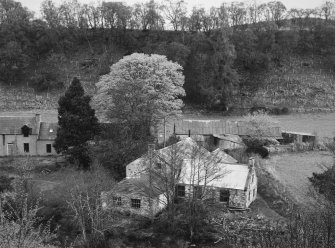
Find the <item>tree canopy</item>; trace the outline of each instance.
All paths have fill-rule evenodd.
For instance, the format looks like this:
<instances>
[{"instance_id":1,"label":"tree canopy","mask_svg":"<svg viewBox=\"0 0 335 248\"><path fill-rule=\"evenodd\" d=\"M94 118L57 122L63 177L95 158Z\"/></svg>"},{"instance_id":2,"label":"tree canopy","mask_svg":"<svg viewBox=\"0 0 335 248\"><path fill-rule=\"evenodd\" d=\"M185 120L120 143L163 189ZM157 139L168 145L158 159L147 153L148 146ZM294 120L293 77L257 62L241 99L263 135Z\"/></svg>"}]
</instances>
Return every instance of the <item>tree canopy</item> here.
<instances>
[{"instance_id":1,"label":"tree canopy","mask_svg":"<svg viewBox=\"0 0 335 248\"><path fill-rule=\"evenodd\" d=\"M111 66L111 70L109 74L102 76L97 84L97 92L94 98L96 106L104 117L108 119L117 119L122 122L135 123L147 123L162 117L173 114L178 114L183 106L183 101L179 98L186 95L183 87L184 81L184 77L182 73L183 68L178 64L168 60L165 56L153 54L153 55L135 53L125 57L115 64Z\"/></svg>"}]
</instances>

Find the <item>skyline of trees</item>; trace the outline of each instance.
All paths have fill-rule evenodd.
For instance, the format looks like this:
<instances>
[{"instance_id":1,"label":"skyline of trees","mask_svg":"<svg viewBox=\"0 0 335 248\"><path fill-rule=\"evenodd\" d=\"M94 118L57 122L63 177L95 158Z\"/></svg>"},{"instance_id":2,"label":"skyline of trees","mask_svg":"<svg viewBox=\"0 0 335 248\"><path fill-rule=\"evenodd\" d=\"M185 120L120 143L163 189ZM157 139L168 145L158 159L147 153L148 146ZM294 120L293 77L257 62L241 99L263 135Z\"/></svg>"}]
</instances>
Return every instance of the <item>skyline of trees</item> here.
<instances>
[{"instance_id":1,"label":"skyline of trees","mask_svg":"<svg viewBox=\"0 0 335 248\"><path fill-rule=\"evenodd\" d=\"M320 18L327 21L335 19L335 1L326 1L322 3L316 8L288 8L280 1L270 1L262 4L258 4L254 1L247 3L240 1L224 2L218 7L213 7L207 8L187 5L184 0L162 0L160 1L150 0L129 5L123 2L106 1L86 4L81 3L77 0L70 0L57 4L51 0L44 0L41 5L40 14L34 18L34 13L19 3L18 4L29 13L29 18L43 20L52 28L61 27L88 29L105 28L155 30L208 31L228 26L235 26L269 21L275 23L280 27L285 19L294 19L294 22L304 19L316 18ZM6 11L0 11L0 25L7 18ZM6 5L11 1L0 1L0 10L2 6L6 10Z\"/></svg>"}]
</instances>

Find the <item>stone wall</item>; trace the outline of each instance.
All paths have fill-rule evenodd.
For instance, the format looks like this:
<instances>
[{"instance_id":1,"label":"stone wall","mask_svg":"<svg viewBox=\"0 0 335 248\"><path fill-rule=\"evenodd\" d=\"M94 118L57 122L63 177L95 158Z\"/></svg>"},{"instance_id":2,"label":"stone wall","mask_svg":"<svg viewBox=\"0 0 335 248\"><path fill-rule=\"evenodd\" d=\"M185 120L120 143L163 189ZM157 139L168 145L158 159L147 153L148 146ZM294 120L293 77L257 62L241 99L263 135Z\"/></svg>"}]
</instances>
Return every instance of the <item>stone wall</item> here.
<instances>
[{"instance_id":1,"label":"stone wall","mask_svg":"<svg viewBox=\"0 0 335 248\"><path fill-rule=\"evenodd\" d=\"M102 195L102 202L105 203L104 206L105 209L114 209L122 212L140 215L149 217L158 213L161 209L159 198L160 197L155 197L152 201L152 212L151 214L150 206L150 202L149 197L145 196L144 195L137 192L127 193L128 194L123 193L107 192L103 192ZM141 207L139 208L133 208L131 205L131 199L137 199L141 200ZM115 202L113 202L113 197L121 197L121 204L119 205L115 204Z\"/></svg>"}]
</instances>

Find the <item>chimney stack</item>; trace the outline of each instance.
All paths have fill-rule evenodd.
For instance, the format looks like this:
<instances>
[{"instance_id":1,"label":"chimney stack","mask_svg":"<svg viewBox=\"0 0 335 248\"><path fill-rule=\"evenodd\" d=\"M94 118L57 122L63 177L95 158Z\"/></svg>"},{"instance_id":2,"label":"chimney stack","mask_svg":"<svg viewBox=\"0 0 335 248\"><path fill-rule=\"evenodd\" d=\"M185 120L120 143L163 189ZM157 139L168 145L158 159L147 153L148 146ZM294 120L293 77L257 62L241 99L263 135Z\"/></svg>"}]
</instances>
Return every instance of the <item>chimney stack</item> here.
<instances>
[{"instance_id":1,"label":"chimney stack","mask_svg":"<svg viewBox=\"0 0 335 248\"><path fill-rule=\"evenodd\" d=\"M250 169L254 168L255 161L254 157L250 157L248 161L249 167Z\"/></svg>"},{"instance_id":2,"label":"chimney stack","mask_svg":"<svg viewBox=\"0 0 335 248\"><path fill-rule=\"evenodd\" d=\"M36 113L35 117L38 124L41 122L41 114L37 113Z\"/></svg>"},{"instance_id":3,"label":"chimney stack","mask_svg":"<svg viewBox=\"0 0 335 248\"><path fill-rule=\"evenodd\" d=\"M155 144L149 144L148 147L148 154L151 159L153 155L153 153L155 150Z\"/></svg>"}]
</instances>

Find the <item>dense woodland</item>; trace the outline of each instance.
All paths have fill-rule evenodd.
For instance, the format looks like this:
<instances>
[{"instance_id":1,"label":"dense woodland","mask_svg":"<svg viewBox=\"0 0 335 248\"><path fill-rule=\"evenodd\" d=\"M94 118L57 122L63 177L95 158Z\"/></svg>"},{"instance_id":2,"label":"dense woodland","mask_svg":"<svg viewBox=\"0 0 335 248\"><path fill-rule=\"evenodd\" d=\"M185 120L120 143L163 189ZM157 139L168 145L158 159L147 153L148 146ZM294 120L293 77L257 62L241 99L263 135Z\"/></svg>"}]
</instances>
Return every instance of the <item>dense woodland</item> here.
<instances>
[{"instance_id":1,"label":"dense woodland","mask_svg":"<svg viewBox=\"0 0 335 248\"><path fill-rule=\"evenodd\" d=\"M263 75L273 68L280 68L287 58L292 55L301 56L321 57L321 63L332 70L335 65L335 45L333 41L335 34L335 7L334 2L326 2L315 9L287 9L282 2L274 1L258 5L254 4L248 5L242 2L224 3L218 8L213 7L208 10L194 7L189 11L183 1L166 0L162 2L150 1L129 6L120 2L103 2L99 4L82 4L75 0L66 1L59 5L49 0L42 2L40 15L36 15L18 2L11 0L0 0L0 80L3 85L29 85L40 91L52 89L62 89L70 80L64 76L65 61L75 61L83 71L91 67L89 80L93 84L98 81L99 76L109 72L109 66L125 55L137 52L162 54L183 66L185 79L186 102L200 104L212 109L224 110L236 98L247 92L253 92L264 85Z\"/></svg>"}]
</instances>

